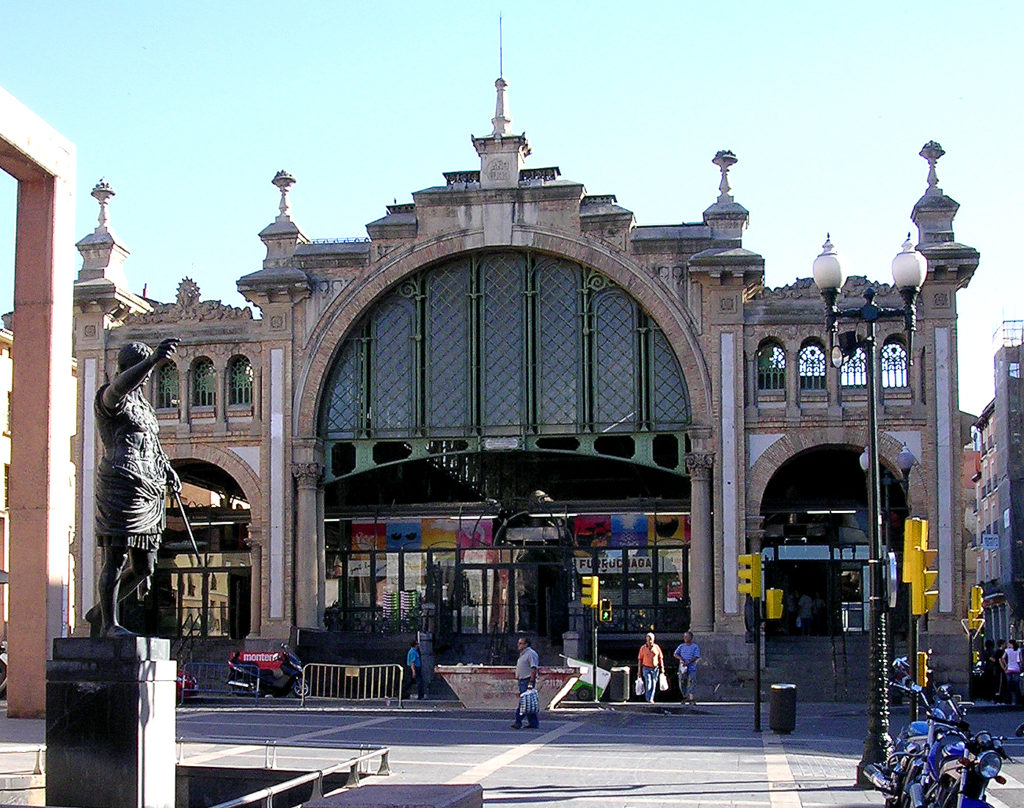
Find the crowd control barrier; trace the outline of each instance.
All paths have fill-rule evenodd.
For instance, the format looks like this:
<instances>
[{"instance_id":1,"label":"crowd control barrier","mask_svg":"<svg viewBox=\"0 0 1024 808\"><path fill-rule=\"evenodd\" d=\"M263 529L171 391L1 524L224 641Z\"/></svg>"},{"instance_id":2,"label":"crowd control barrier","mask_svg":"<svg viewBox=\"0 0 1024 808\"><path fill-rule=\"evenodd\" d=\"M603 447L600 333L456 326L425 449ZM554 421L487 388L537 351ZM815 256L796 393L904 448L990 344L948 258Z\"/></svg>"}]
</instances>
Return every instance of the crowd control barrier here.
<instances>
[{"instance_id":1,"label":"crowd control barrier","mask_svg":"<svg viewBox=\"0 0 1024 808\"><path fill-rule=\"evenodd\" d=\"M233 695L246 697L258 701L260 696L258 684L258 669L253 665L251 671L242 666L234 674L235 686L228 685L228 680L233 674L227 663L188 662L181 666L178 676L177 695L178 703L182 704L194 697Z\"/></svg>"},{"instance_id":2,"label":"crowd control barrier","mask_svg":"<svg viewBox=\"0 0 1024 808\"><path fill-rule=\"evenodd\" d=\"M303 705L309 697L361 701L386 701L395 699L401 707L404 681L404 668L397 664L365 665L343 665L323 663L307 663L303 669L303 677L308 689L302 699Z\"/></svg>"}]
</instances>

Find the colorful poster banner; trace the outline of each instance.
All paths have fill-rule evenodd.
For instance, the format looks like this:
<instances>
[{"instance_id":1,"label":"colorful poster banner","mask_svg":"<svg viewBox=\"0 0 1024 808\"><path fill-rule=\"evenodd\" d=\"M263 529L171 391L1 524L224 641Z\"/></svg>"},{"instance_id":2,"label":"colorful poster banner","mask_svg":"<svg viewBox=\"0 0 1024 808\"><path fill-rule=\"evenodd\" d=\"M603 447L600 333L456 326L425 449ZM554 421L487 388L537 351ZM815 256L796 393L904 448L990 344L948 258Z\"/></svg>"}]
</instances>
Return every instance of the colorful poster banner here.
<instances>
[{"instance_id":1,"label":"colorful poster banner","mask_svg":"<svg viewBox=\"0 0 1024 808\"><path fill-rule=\"evenodd\" d=\"M352 522L351 550L362 551L374 549L385 550L386 524L378 522Z\"/></svg>"},{"instance_id":2,"label":"colorful poster banner","mask_svg":"<svg viewBox=\"0 0 1024 808\"><path fill-rule=\"evenodd\" d=\"M412 550L421 549L422 540L421 523L417 521L387 522L386 547L387 551Z\"/></svg>"},{"instance_id":3,"label":"colorful poster banner","mask_svg":"<svg viewBox=\"0 0 1024 808\"><path fill-rule=\"evenodd\" d=\"M664 515L656 514L650 516L650 534L658 544L690 545L691 529L690 516L686 514Z\"/></svg>"}]
</instances>

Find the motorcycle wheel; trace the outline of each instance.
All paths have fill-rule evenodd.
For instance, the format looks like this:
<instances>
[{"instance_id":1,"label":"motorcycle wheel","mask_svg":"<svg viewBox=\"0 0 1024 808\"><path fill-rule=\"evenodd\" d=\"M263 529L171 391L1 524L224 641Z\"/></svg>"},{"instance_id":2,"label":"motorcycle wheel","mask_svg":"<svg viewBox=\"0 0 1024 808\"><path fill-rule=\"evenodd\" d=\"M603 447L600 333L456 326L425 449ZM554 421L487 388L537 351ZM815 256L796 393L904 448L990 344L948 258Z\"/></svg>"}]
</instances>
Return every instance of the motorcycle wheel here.
<instances>
[{"instance_id":1,"label":"motorcycle wheel","mask_svg":"<svg viewBox=\"0 0 1024 808\"><path fill-rule=\"evenodd\" d=\"M291 689L293 695L301 699L310 695L310 686L305 682L303 677L296 677L292 680Z\"/></svg>"},{"instance_id":2,"label":"motorcycle wheel","mask_svg":"<svg viewBox=\"0 0 1024 808\"><path fill-rule=\"evenodd\" d=\"M0 659L0 696L6 696L7 672L7 664Z\"/></svg>"}]
</instances>

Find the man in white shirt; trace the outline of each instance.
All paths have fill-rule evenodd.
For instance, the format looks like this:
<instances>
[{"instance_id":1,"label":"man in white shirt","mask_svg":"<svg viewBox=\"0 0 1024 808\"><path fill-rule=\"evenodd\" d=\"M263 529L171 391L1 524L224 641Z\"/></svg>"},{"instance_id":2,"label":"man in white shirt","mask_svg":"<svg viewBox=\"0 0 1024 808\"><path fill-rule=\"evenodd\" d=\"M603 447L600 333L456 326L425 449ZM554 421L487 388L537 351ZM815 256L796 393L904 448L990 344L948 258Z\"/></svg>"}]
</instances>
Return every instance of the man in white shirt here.
<instances>
[{"instance_id":1,"label":"man in white shirt","mask_svg":"<svg viewBox=\"0 0 1024 808\"><path fill-rule=\"evenodd\" d=\"M516 666L516 676L518 683L519 695L523 694L528 689L536 689L536 685L539 663L539 658L535 650L531 646L531 641L525 637L519 637L518 642L519 657ZM526 713L529 728L535 729L539 728L538 713ZM522 729L523 715L520 710L518 702L512 729Z\"/></svg>"}]
</instances>

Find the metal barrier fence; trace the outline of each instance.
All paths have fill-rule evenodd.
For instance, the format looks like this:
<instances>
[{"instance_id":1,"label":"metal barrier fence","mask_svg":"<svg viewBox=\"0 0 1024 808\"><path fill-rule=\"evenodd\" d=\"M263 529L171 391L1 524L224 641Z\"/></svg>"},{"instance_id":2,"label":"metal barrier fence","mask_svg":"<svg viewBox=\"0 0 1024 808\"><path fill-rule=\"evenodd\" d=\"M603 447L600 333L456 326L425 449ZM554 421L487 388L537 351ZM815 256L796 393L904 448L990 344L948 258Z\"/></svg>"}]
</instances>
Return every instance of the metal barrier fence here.
<instances>
[{"instance_id":1,"label":"metal barrier fence","mask_svg":"<svg viewBox=\"0 0 1024 808\"><path fill-rule=\"evenodd\" d=\"M186 662L181 668L178 678L178 703L182 704L190 698L219 695L242 695L259 701L258 668L253 666L240 665L234 673L226 663ZM229 677L239 685L228 685Z\"/></svg>"},{"instance_id":2,"label":"metal barrier fence","mask_svg":"<svg viewBox=\"0 0 1024 808\"><path fill-rule=\"evenodd\" d=\"M302 699L304 705L307 698L324 698L354 700L384 700L395 699L401 707L403 694L404 674L403 666L396 664L370 665L344 665L321 663L309 663L303 667L303 677L307 687Z\"/></svg>"}]
</instances>

